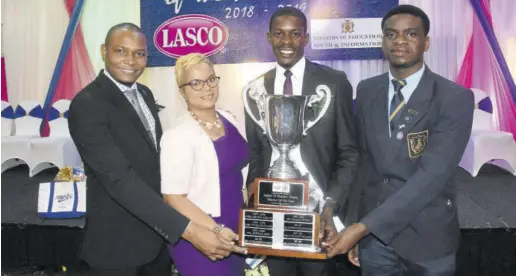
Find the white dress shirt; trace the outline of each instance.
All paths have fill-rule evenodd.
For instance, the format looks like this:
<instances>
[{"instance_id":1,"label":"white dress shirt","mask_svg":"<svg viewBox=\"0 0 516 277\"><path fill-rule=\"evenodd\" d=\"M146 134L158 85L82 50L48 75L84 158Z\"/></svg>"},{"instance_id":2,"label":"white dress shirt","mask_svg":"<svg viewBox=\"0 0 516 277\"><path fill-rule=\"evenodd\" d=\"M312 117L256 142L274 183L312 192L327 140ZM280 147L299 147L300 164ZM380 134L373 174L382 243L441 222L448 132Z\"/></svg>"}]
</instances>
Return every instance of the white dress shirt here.
<instances>
[{"instance_id":1,"label":"white dress shirt","mask_svg":"<svg viewBox=\"0 0 516 277\"><path fill-rule=\"evenodd\" d=\"M291 79L292 81L293 95L302 95L302 89L304 74L306 64L306 60L303 56L290 70L292 73ZM275 95L283 95L283 89L286 78L284 74L286 72L286 68L281 67L277 62L275 67L276 71L274 87L274 91Z\"/></svg>"}]
</instances>

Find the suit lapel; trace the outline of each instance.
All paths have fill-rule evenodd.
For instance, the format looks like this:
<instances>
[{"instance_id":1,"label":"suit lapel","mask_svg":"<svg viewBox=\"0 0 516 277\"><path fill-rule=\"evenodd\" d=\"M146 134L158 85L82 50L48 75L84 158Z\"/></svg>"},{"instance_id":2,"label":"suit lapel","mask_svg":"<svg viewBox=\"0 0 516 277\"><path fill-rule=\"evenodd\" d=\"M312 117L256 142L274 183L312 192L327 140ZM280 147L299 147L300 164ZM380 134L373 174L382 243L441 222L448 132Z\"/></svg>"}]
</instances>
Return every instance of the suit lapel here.
<instances>
[{"instance_id":1,"label":"suit lapel","mask_svg":"<svg viewBox=\"0 0 516 277\"><path fill-rule=\"evenodd\" d=\"M275 91L275 85L274 87L276 70L275 68L265 73L264 78L264 85L268 94L273 95L274 95Z\"/></svg>"},{"instance_id":2,"label":"suit lapel","mask_svg":"<svg viewBox=\"0 0 516 277\"><path fill-rule=\"evenodd\" d=\"M306 62L302 84L302 95L307 96L314 95L315 93L315 86L319 85L317 82L318 78L317 73L318 73L315 67L310 61L306 60ZM315 111L312 109L307 109L309 108L305 109L305 121L311 120L315 120L316 116L315 115Z\"/></svg>"},{"instance_id":3,"label":"suit lapel","mask_svg":"<svg viewBox=\"0 0 516 277\"><path fill-rule=\"evenodd\" d=\"M149 91L142 86L138 84L138 90L141 94L155 121L155 125L156 145L158 153L159 151L159 143L161 138L162 132L161 125L156 104L157 103L154 103ZM154 144L150 138L147 142L150 142L154 149Z\"/></svg>"},{"instance_id":4,"label":"suit lapel","mask_svg":"<svg viewBox=\"0 0 516 277\"><path fill-rule=\"evenodd\" d=\"M374 134L377 142L377 150L381 151L385 157L389 157L390 153L389 148L390 140L389 136L388 107L388 73L383 74L378 88L374 94L373 102L371 106L370 104L371 109L370 113L372 120L371 119L372 129Z\"/></svg>"},{"instance_id":5,"label":"suit lapel","mask_svg":"<svg viewBox=\"0 0 516 277\"><path fill-rule=\"evenodd\" d=\"M260 138L262 145L265 147L266 151L264 152L269 154L264 155L264 166L265 172L264 170L263 174L266 174L271 162L272 154L272 147L265 133L263 133L261 127L256 127L259 129L261 136L260 134ZM276 70L275 68L271 70L270 70L264 74L264 86L268 95L274 95L275 91L274 87L275 80Z\"/></svg>"},{"instance_id":6,"label":"suit lapel","mask_svg":"<svg viewBox=\"0 0 516 277\"><path fill-rule=\"evenodd\" d=\"M405 124L405 127L408 133L429 111L429 106L433 97L434 89L434 81L432 77L432 73L427 67L416 89L411 96L405 108L402 112L402 119L404 122L400 124Z\"/></svg>"},{"instance_id":7,"label":"suit lapel","mask_svg":"<svg viewBox=\"0 0 516 277\"><path fill-rule=\"evenodd\" d=\"M312 176L316 180L323 180L321 176L324 176L324 170L321 168L313 157L317 155L313 146L315 144L313 131L309 130L304 138L303 137L300 143L300 151L301 159ZM319 75L317 69L310 61L306 60L306 62L302 84L302 95L306 96L315 95L315 87L324 81L324 77ZM315 113L314 109L306 108L304 117L305 123L305 128L307 121L315 119ZM319 186L323 186L320 182Z\"/></svg>"},{"instance_id":8,"label":"suit lapel","mask_svg":"<svg viewBox=\"0 0 516 277\"><path fill-rule=\"evenodd\" d=\"M132 123L154 151L157 151L143 124L137 113L124 95L118 87L102 72L99 74L99 78L101 78L101 82L106 93L112 105L119 109L127 120ZM147 105L149 105L147 101L146 99Z\"/></svg>"},{"instance_id":9,"label":"suit lapel","mask_svg":"<svg viewBox=\"0 0 516 277\"><path fill-rule=\"evenodd\" d=\"M302 95L306 95L307 96L315 94L315 89L311 86L314 86L316 77L317 72L314 68L314 66L310 61L306 60L304 74L302 85Z\"/></svg>"}]
</instances>

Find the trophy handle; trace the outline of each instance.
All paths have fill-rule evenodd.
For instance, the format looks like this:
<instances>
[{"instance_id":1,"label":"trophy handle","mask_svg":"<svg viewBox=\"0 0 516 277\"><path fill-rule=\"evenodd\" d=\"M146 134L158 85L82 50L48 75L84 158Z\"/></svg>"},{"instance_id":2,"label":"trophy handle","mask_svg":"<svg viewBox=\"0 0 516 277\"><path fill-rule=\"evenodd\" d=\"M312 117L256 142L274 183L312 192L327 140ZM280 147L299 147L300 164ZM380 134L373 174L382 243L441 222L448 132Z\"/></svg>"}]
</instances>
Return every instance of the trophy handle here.
<instances>
[{"instance_id":1,"label":"trophy handle","mask_svg":"<svg viewBox=\"0 0 516 277\"><path fill-rule=\"evenodd\" d=\"M306 135L306 132L312 127L324 116L328 109L331 101L331 92L330 88L326 85L318 85L316 89L316 94L311 96L310 97L307 106L311 108L314 104L321 103L319 102L324 101L323 106L321 110L316 119L312 121L308 121L306 127L303 132L303 135Z\"/></svg>"},{"instance_id":2,"label":"trophy handle","mask_svg":"<svg viewBox=\"0 0 516 277\"><path fill-rule=\"evenodd\" d=\"M256 86L258 86L261 84L255 84L260 81L260 79L262 80L262 86L263 84L263 78L261 78L257 80L256 80L249 83L244 87L243 94L243 98L244 108L247 113L252 120L263 130L263 135L264 133L265 135L266 131L264 120L259 118L257 119L254 115L253 111L250 107L250 103L248 102L249 98L253 99L255 102L256 107L257 105L258 111L260 116L264 114L263 108L263 104L256 102L259 101L263 102L264 101L261 95L255 95L255 97L249 96L249 92L252 90L256 90ZM260 99L255 99L256 96L258 98Z\"/></svg>"}]
</instances>

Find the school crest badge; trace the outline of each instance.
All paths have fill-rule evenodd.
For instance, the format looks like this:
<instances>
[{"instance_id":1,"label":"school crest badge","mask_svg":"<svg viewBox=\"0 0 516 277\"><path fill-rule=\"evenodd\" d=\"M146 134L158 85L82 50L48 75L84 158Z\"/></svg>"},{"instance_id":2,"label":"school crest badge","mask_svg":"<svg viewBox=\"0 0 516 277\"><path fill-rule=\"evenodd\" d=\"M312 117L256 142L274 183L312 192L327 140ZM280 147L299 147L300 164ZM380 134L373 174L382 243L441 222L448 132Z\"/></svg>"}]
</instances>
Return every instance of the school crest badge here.
<instances>
[{"instance_id":1,"label":"school crest badge","mask_svg":"<svg viewBox=\"0 0 516 277\"><path fill-rule=\"evenodd\" d=\"M414 158L422 155L423 152L428 142L428 130L426 130L421 132L415 133L409 133L407 136L408 151L409 155L410 158Z\"/></svg>"}]
</instances>

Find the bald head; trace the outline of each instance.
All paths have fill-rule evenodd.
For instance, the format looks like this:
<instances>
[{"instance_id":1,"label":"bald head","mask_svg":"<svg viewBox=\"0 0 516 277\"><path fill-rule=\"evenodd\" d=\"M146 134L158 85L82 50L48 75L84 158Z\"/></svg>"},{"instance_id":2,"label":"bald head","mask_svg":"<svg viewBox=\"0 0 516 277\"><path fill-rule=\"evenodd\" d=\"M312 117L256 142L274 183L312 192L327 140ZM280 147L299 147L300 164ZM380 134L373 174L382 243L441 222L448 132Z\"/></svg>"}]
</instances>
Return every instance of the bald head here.
<instances>
[{"instance_id":1,"label":"bald head","mask_svg":"<svg viewBox=\"0 0 516 277\"><path fill-rule=\"evenodd\" d=\"M129 31L139 33L143 36L145 37L145 36L140 27L132 23L122 23L115 25L110 28L106 36L104 44L108 46L114 34L119 31Z\"/></svg>"}]
</instances>

